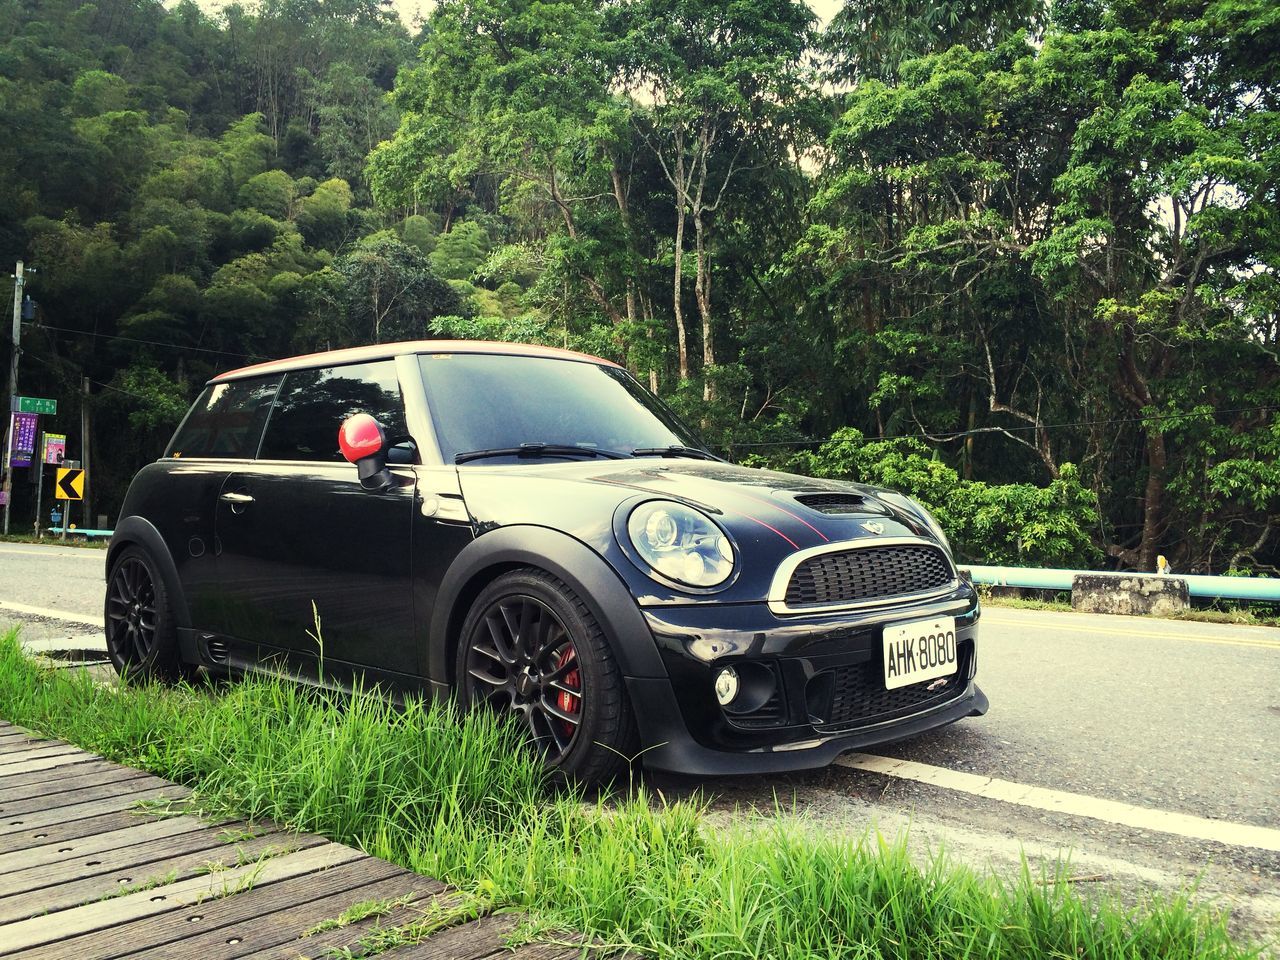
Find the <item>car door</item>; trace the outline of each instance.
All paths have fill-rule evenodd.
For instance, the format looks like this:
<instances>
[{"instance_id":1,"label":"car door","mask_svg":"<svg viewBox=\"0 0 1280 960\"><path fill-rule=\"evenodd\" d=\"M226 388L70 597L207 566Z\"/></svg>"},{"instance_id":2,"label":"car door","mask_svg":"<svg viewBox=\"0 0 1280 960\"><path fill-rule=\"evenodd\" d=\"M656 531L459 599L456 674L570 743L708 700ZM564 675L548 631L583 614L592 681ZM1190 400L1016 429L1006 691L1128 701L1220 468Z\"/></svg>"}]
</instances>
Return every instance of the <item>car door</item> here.
<instances>
[{"instance_id":1,"label":"car door","mask_svg":"<svg viewBox=\"0 0 1280 960\"><path fill-rule=\"evenodd\" d=\"M227 477L254 458L281 379L278 374L208 384L180 425L160 462L146 469L134 483L126 509L134 507L159 531L173 560L194 627L204 632L217 629L221 614L216 571L216 543L214 529L217 498Z\"/></svg>"},{"instance_id":2,"label":"car door","mask_svg":"<svg viewBox=\"0 0 1280 960\"><path fill-rule=\"evenodd\" d=\"M217 505L218 570L225 634L249 650L249 658L269 659L279 655L310 674L317 660L403 675L417 675L420 655L414 636L411 544L415 498L414 446L409 437L394 359L289 372L284 377L256 459L227 476ZM373 493L361 488L355 468L341 457L337 440L340 423L356 412L371 413L398 444L390 459L407 465L390 467L398 485Z\"/></svg>"}]
</instances>

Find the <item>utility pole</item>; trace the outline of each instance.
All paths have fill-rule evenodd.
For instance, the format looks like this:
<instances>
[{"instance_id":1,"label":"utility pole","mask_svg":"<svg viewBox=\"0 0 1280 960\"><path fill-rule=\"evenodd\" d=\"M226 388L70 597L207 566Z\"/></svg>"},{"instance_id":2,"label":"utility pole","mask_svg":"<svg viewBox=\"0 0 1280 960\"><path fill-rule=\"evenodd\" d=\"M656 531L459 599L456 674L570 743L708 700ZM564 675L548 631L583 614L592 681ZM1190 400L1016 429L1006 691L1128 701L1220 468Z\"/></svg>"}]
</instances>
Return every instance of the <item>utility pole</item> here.
<instances>
[{"instance_id":1,"label":"utility pole","mask_svg":"<svg viewBox=\"0 0 1280 960\"><path fill-rule=\"evenodd\" d=\"M12 324L12 351L9 374L8 398L9 416L5 442L3 483L4 503L3 528L4 534L8 536L13 483L12 450L14 426L14 407L16 406L18 369L20 352L21 309L24 284L24 262L18 259L16 266L13 303Z\"/></svg>"},{"instance_id":2,"label":"utility pole","mask_svg":"<svg viewBox=\"0 0 1280 960\"><path fill-rule=\"evenodd\" d=\"M83 497L81 501L81 523L84 528L90 529L96 526L91 519L91 502L90 498L91 490L89 485L90 471L90 430L91 426L89 406L90 400L90 380L83 376L82 381L81 420L81 458L84 475Z\"/></svg>"}]
</instances>

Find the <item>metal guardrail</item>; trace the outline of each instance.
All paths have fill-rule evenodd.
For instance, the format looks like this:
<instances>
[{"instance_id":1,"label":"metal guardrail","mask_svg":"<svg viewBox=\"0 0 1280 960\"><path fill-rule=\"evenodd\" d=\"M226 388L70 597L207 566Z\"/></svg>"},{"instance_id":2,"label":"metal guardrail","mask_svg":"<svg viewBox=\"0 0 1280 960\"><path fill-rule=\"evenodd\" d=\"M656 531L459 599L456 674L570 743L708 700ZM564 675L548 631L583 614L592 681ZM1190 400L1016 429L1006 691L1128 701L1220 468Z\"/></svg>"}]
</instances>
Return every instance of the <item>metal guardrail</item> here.
<instances>
[{"instance_id":1,"label":"metal guardrail","mask_svg":"<svg viewBox=\"0 0 1280 960\"><path fill-rule=\"evenodd\" d=\"M959 565L962 572L967 572L974 583L987 585L1071 591L1075 577L1080 575L1122 578L1153 577L1158 574L1137 572L1107 572L972 565ZM1186 581L1190 596L1202 598L1265 601L1280 603L1280 579L1179 574L1173 573L1160 576Z\"/></svg>"}]
</instances>

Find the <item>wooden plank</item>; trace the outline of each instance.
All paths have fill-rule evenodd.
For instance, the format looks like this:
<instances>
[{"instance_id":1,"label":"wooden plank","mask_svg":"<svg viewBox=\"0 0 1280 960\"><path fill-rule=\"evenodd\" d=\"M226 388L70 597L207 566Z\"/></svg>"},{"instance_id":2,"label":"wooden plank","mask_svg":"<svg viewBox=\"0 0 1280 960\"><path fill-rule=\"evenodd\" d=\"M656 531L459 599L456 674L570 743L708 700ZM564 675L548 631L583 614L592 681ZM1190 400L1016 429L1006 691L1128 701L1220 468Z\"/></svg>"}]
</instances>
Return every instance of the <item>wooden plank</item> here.
<instances>
[{"instance_id":1,"label":"wooden plank","mask_svg":"<svg viewBox=\"0 0 1280 960\"><path fill-rule=\"evenodd\" d=\"M0 752L0 776L6 767L18 765L46 757L53 757L84 753L79 748L66 744L60 744L41 741L23 745L23 749L16 749L11 752Z\"/></svg>"},{"instance_id":2,"label":"wooden plank","mask_svg":"<svg viewBox=\"0 0 1280 960\"><path fill-rule=\"evenodd\" d=\"M222 923L215 929L143 951L129 953L130 960L170 960L189 957L204 960L231 960L267 950L286 948L297 952L298 945L307 946L313 938L305 935L324 921L338 918L349 907L361 903L410 897L419 903L442 894L445 888L435 880L411 874L405 876L398 873L385 879L353 887L335 894L303 902L296 899L282 909L242 918L237 922ZM299 896L306 897L306 878L278 885L272 892L284 892L286 887ZM203 929L210 918L203 915L197 923ZM181 918L176 925L191 925L189 918Z\"/></svg>"},{"instance_id":3,"label":"wooden plank","mask_svg":"<svg viewBox=\"0 0 1280 960\"><path fill-rule=\"evenodd\" d=\"M0 760L35 750L58 746L66 747L70 745L59 741L11 736L0 740Z\"/></svg>"},{"instance_id":4,"label":"wooden plank","mask_svg":"<svg viewBox=\"0 0 1280 960\"><path fill-rule=\"evenodd\" d=\"M89 837L99 834L127 828L134 824L172 818L158 817L142 811L125 809L114 811L69 822L46 826L33 830L22 827L21 831L3 837L3 849L12 852L20 852L28 848Z\"/></svg>"},{"instance_id":5,"label":"wooden plank","mask_svg":"<svg viewBox=\"0 0 1280 960\"><path fill-rule=\"evenodd\" d=\"M54 943L63 939L169 911L177 907L189 907L213 898L242 895L280 880L314 873L365 856L358 851L338 844L328 843L319 847L256 864L231 869L214 876L201 876L124 896L9 924L0 933L0 942L9 953Z\"/></svg>"},{"instance_id":6,"label":"wooden plank","mask_svg":"<svg viewBox=\"0 0 1280 960\"><path fill-rule=\"evenodd\" d=\"M46 757L0 766L0 785L4 785L6 780L12 776L82 763L100 759L94 755L77 751L71 754Z\"/></svg>"},{"instance_id":7,"label":"wooden plank","mask_svg":"<svg viewBox=\"0 0 1280 960\"><path fill-rule=\"evenodd\" d=\"M171 910L155 916L110 927L96 932L69 938L6 958L10 960L105 960L141 950L156 950L167 960L190 953L178 950L177 941L237 924L254 925L263 912L303 904L328 896L353 891L357 901L364 898L359 892L370 884L391 881L400 884L404 871L382 861L366 858L330 868L322 872L279 883L258 892L258 896L241 895L208 901L191 908ZM0 927L0 938L6 932Z\"/></svg>"},{"instance_id":8,"label":"wooden plank","mask_svg":"<svg viewBox=\"0 0 1280 960\"><path fill-rule=\"evenodd\" d=\"M421 920L425 911L434 908L450 908L458 903L456 892L444 888L436 881L416 875L399 878L403 894L417 889L416 884L426 881L442 888L437 891L415 899L407 904L395 907L390 913L346 926L316 933L309 937L301 937L250 955L257 958L273 958L277 960L303 960L307 958L327 958L347 948L354 948L357 943L378 929L388 929L406 925Z\"/></svg>"},{"instance_id":9,"label":"wooden plank","mask_svg":"<svg viewBox=\"0 0 1280 960\"><path fill-rule=\"evenodd\" d=\"M129 794L88 800L82 803L26 814L7 815L0 819L0 846L5 844L9 836L58 825L67 825L79 820L94 818L110 813L126 812L144 816L146 811L136 805L142 801L163 799L180 800L187 793L181 787L166 785L151 787ZM39 841L48 838L37 831L31 835Z\"/></svg>"},{"instance_id":10,"label":"wooden plank","mask_svg":"<svg viewBox=\"0 0 1280 960\"><path fill-rule=\"evenodd\" d=\"M502 955L507 960L583 960L584 956L583 946L567 946L560 944L533 943L524 945ZM603 956L603 951L598 947L588 949L585 953L586 958L599 957Z\"/></svg>"},{"instance_id":11,"label":"wooden plank","mask_svg":"<svg viewBox=\"0 0 1280 960\"><path fill-rule=\"evenodd\" d=\"M119 829L69 840L64 840L15 851L0 853L0 875L17 870L89 856L150 840L165 838L208 829L213 826L194 817L177 817L168 819L145 822ZM98 865L86 862L86 866Z\"/></svg>"},{"instance_id":12,"label":"wooden plank","mask_svg":"<svg viewBox=\"0 0 1280 960\"><path fill-rule=\"evenodd\" d=\"M323 838L310 835L275 834L236 845L221 844L217 847L192 851L170 856L142 866L104 871L100 868L88 868L94 875L55 885L38 875L47 871L22 871L27 889L0 898L0 925L79 906L119 895L124 890L135 890L223 871L236 866L315 847L327 842ZM8 879L18 875L12 874L0 879Z\"/></svg>"},{"instance_id":13,"label":"wooden plank","mask_svg":"<svg viewBox=\"0 0 1280 960\"><path fill-rule=\"evenodd\" d=\"M24 744L60 744L61 740L51 740L47 737L41 736L36 733L30 733L20 730L15 730L7 733L0 733L0 753L6 753L10 750L17 750Z\"/></svg>"},{"instance_id":14,"label":"wooden plank","mask_svg":"<svg viewBox=\"0 0 1280 960\"><path fill-rule=\"evenodd\" d=\"M506 913L488 916L473 922L444 929L421 943L392 949L377 955L388 960L472 960L481 960L492 957L511 957L511 951L506 942L519 924L519 915Z\"/></svg>"},{"instance_id":15,"label":"wooden plank","mask_svg":"<svg viewBox=\"0 0 1280 960\"><path fill-rule=\"evenodd\" d=\"M50 793L39 793L33 785L31 794L10 800L0 799L0 819L26 813L69 807L93 800L139 793L157 787L168 787L185 795L190 791L156 777L136 772L133 777L110 779L105 782L96 777L74 778L80 781L69 788Z\"/></svg>"},{"instance_id":16,"label":"wooden plank","mask_svg":"<svg viewBox=\"0 0 1280 960\"><path fill-rule=\"evenodd\" d=\"M62 789L62 783L73 778L98 777L102 783L109 777L123 773L137 776L141 772L99 759L93 759L77 765L13 775L0 780L0 801L20 797L33 796L32 787L36 793L49 792Z\"/></svg>"},{"instance_id":17,"label":"wooden plank","mask_svg":"<svg viewBox=\"0 0 1280 960\"><path fill-rule=\"evenodd\" d=\"M145 870L149 864L190 854L202 853L210 857L222 856L223 851L233 849L235 844L231 838L239 834L217 828L205 829L131 843L109 850L64 854L61 859L38 863L27 868L0 874L0 898L20 892L55 886L102 874L134 877ZM260 836L272 838L278 831L263 831ZM92 865L88 865L87 859L97 861Z\"/></svg>"}]
</instances>

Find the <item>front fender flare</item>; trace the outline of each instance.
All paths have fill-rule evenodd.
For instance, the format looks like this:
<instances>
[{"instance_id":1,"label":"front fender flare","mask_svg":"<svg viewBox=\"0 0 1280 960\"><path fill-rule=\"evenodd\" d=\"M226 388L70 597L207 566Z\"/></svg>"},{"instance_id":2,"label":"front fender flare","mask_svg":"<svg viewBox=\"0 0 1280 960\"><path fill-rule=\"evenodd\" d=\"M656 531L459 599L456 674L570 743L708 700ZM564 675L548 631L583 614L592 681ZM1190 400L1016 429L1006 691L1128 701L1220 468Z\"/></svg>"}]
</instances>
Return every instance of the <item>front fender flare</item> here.
<instances>
[{"instance_id":1,"label":"front fender flare","mask_svg":"<svg viewBox=\"0 0 1280 960\"><path fill-rule=\"evenodd\" d=\"M522 566L539 568L561 579L582 599L605 633L625 677L662 678L668 677L653 637L630 590L600 554L573 537L553 529L531 525L515 525L485 533L466 546L451 563L438 591L429 629L428 676L437 683L450 683L453 669L451 652L471 600L481 588L504 569Z\"/></svg>"}]
</instances>

